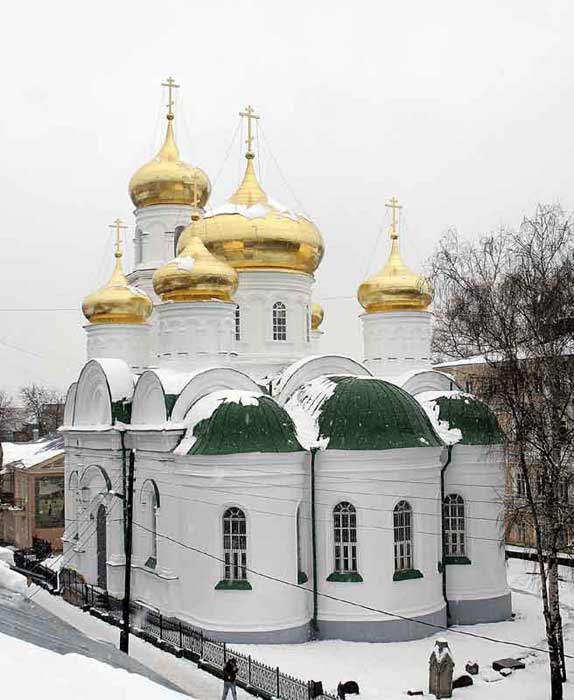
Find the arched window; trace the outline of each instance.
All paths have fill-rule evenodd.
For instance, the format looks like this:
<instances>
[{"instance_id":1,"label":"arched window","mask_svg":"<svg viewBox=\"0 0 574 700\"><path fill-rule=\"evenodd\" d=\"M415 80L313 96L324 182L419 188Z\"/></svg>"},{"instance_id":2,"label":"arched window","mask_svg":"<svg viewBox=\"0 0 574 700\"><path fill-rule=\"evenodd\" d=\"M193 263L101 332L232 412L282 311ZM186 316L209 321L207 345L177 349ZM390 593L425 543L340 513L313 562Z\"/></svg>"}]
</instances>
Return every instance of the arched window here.
<instances>
[{"instance_id":1,"label":"arched window","mask_svg":"<svg viewBox=\"0 0 574 700\"><path fill-rule=\"evenodd\" d=\"M96 514L96 538L97 560L97 586L105 590L107 587L107 516L105 507L102 503L98 508Z\"/></svg>"},{"instance_id":2,"label":"arched window","mask_svg":"<svg viewBox=\"0 0 574 700\"><path fill-rule=\"evenodd\" d=\"M403 500L396 504L393 512L394 520L394 564L396 572L413 569L412 513L412 509L409 503Z\"/></svg>"},{"instance_id":3,"label":"arched window","mask_svg":"<svg viewBox=\"0 0 574 700\"><path fill-rule=\"evenodd\" d=\"M151 480L147 480L142 487L141 502L143 509L144 530L143 530L144 540L142 556L146 566L153 569L157 568L158 554L157 512L159 507L159 494L156 483Z\"/></svg>"},{"instance_id":4,"label":"arched window","mask_svg":"<svg viewBox=\"0 0 574 700\"><path fill-rule=\"evenodd\" d=\"M143 246L142 233L140 229L138 228L135 233L135 264L137 265L142 262L143 254Z\"/></svg>"},{"instance_id":5,"label":"arched window","mask_svg":"<svg viewBox=\"0 0 574 700\"><path fill-rule=\"evenodd\" d=\"M444 538L445 556L465 556L465 524L464 501L460 495L455 494L451 494L445 497L443 508Z\"/></svg>"},{"instance_id":6,"label":"arched window","mask_svg":"<svg viewBox=\"0 0 574 700\"><path fill-rule=\"evenodd\" d=\"M286 307L284 303L280 301L273 303L273 340L278 341L287 341L287 320Z\"/></svg>"},{"instance_id":7,"label":"arched window","mask_svg":"<svg viewBox=\"0 0 574 700\"><path fill-rule=\"evenodd\" d=\"M311 320L311 316L310 309L309 305L306 306L305 321L305 332L306 342L310 342Z\"/></svg>"},{"instance_id":8,"label":"arched window","mask_svg":"<svg viewBox=\"0 0 574 700\"><path fill-rule=\"evenodd\" d=\"M240 309L239 305L237 305L235 311L235 338L236 342L241 340L241 336L240 313Z\"/></svg>"},{"instance_id":9,"label":"arched window","mask_svg":"<svg viewBox=\"0 0 574 700\"><path fill-rule=\"evenodd\" d=\"M348 502L341 502L335 506L333 512L334 524L334 550L335 572L340 573L346 573L357 572L357 541L356 518L356 511L354 506Z\"/></svg>"},{"instance_id":10,"label":"arched window","mask_svg":"<svg viewBox=\"0 0 574 700\"><path fill-rule=\"evenodd\" d=\"M223 516L223 542L224 564L224 579L230 581L247 579L247 543L246 520L244 512L240 508L232 507L226 510Z\"/></svg>"}]
</instances>

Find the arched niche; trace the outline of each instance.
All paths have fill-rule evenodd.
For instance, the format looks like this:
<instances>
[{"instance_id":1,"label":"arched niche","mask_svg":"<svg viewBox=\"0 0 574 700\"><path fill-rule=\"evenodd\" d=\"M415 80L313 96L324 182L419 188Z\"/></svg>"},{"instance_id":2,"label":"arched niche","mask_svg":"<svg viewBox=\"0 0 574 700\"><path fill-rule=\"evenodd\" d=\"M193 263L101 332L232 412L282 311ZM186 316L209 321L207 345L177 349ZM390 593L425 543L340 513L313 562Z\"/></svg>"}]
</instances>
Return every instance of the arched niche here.
<instances>
[{"instance_id":1,"label":"arched niche","mask_svg":"<svg viewBox=\"0 0 574 700\"><path fill-rule=\"evenodd\" d=\"M299 361L293 364L284 371L276 384L274 393L279 403L284 404L299 387L321 376L330 375L373 376L371 371L362 364L348 357L334 354L330 355L312 356Z\"/></svg>"},{"instance_id":2,"label":"arched niche","mask_svg":"<svg viewBox=\"0 0 574 700\"><path fill-rule=\"evenodd\" d=\"M452 377L446 373L434 370L423 370L413 373L402 381L399 386L414 396L420 393L428 391L455 391L460 389Z\"/></svg>"},{"instance_id":3,"label":"arched niche","mask_svg":"<svg viewBox=\"0 0 574 700\"><path fill-rule=\"evenodd\" d=\"M114 405L130 402L133 394L134 382L133 376L127 364L123 360L109 359L94 359L87 362L80 374L76 388L72 424L76 426L107 426L112 424Z\"/></svg>"},{"instance_id":4,"label":"arched niche","mask_svg":"<svg viewBox=\"0 0 574 700\"><path fill-rule=\"evenodd\" d=\"M204 396L210 393L227 389L249 391L261 393L261 387L247 375L237 370L229 368L212 368L197 372L190 380L181 393L174 406L171 418L173 422L181 422L192 405Z\"/></svg>"}]
</instances>

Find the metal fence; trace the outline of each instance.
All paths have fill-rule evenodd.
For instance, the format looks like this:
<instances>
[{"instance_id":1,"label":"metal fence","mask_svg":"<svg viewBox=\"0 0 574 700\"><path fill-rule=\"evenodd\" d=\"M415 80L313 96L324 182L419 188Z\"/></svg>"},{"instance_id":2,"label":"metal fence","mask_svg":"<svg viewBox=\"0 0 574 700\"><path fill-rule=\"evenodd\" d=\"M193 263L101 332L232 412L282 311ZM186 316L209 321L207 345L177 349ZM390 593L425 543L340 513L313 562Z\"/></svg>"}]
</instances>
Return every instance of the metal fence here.
<instances>
[{"instance_id":1,"label":"metal fence","mask_svg":"<svg viewBox=\"0 0 574 700\"><path fill-rule=\"evenodd\" d=\"M191 659L207 670L221 672L227 660L232 657L238 661L237 683L248 690L264 697L282 700L310 700L315 697L324 700L336 700L335 696L323 692L321 685L313 681L305 682L280 671L279 667L272 667L228 647L227 643L211 639L201 631L175 618L164 616L159 612L133 602L130 607L130 629L133 634L155 644L168 652ZM119 626L122 614L121 601L110 596L106 592L86 583L73 571L66 569L60 573L60 591L64 599L73 605L92 610L111 623Z\"/></svg>"}]
</instances>

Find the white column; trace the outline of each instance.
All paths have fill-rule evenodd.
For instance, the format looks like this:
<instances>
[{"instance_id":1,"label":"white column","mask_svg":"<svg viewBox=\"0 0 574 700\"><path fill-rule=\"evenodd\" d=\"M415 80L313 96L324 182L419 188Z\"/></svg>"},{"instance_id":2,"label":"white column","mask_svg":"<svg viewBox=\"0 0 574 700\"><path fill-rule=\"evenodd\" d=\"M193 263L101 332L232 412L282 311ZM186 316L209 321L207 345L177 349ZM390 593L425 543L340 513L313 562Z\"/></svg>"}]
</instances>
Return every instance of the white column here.
<instances>
[{"instance_id":1,"label":"white column","mask_svg":"<svg viewBox=\"0 0 574 700\"><path fill-rule=\"evenodd\" d=\"M239 307L240 319L240 339L237 343L237 354L236 366L257 379L273 375L294 362L311 353L311 340L309 330L309 316L311 304L311 289L314 279L309 274L268 270L259 271L239 271L239 286L234 298ZM286 310L286 340L276 340L273 336L273 305L277 302L284 303Z\"/></svg>"},{"instance_id":2,"label":"white column","mask_svg":"<svg viewBox=\"0 0 574 700\"><path fill-rule=\"evenodd\" d=\"M156 308L157 338L157 359L159 366L184 371L191 371L205 367L227 365L235 355L235 304L231 302L213 301L169 302L161 304Z\"/></svg>"},{"instance_id":3,"label":"white column","mask_svg":"<svg viewBox=\"0 0 574 700\"><path fill-rule=\"evenodd\" d=\"M312 354L317 355L315 354L320 354L321 350L321 338L324 332L318 329L316 330L311 330L311 350Z\"/></svg>"},{"instance_id":4,"label":"white column","mask_svg":"<svg viewBox=\"0 0 574 700\"><path fill-rule=\"evenodd\" d=\"M150 365L150 336L151 326L147 324L89 324L84 327L87 338L87 360L98 358L107 358L122 359L135 371L141 371Z\"/></svg>"},{"instance_id":5,"label":"white column","mask_svg":"<svg viewBox=\"0 0 574 700\"><path fill-rule=\"evenodd\" d=\"M366 313L361 315L363 327L364 355L364 364L377 376L396 376L413 369L430 366L431 326L432 314L428 312L403 311L397 312Z\"/></svg>"}]
</instances>

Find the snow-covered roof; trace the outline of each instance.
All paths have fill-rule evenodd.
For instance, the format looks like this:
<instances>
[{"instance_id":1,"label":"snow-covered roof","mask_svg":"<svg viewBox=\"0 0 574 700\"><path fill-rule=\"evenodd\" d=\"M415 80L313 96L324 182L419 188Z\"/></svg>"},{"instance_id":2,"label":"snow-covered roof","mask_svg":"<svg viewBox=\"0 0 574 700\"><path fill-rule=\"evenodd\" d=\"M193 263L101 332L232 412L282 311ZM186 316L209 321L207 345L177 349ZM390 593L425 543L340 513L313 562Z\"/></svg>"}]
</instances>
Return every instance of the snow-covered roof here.
<instances>
[{"instance_id":1,"label":"snow-covered roof","mask_svg":"<svg viewBox=\"0 0 574 700\"><path fill-rule=\"evenodd\" d=\"M55 437L51 436L42 438L33 442L23 443L2 442L3 458L3 467L10 466L24 468L32 468L54 458L64 454L64 441L63 436L59 435Z\"/></svg>"},{"instance_id":2,"label":"snow-covered roof","mask_svg":"<svg viewBox=\"0 0 574 700\"><path fill-rule=\"evenodd\" d=\"M205 219L215 216L227 214L228 215L240 215L251 220L259 218L265 218L271 211L296 221L303 219L310 221L308 217L301 213L292 210L275 200L268 198L268 204L257 203L250 206L242 204L238 204L228 201L221 205L206 212Z\"/></svg>"},{"instance_id":3,"label":"snow-covered roof","mask_svg":"<svg viewBox=\"0 0 574 700\"><path fill-rule=\"evenodd\" d=\"M433 369L438 369L469 365L486 364L486 359L485 355L476 355L471 357L455 360L446 361L433 365Z\"/></svg>"}]
</instances>

